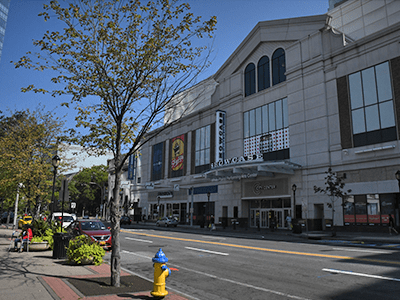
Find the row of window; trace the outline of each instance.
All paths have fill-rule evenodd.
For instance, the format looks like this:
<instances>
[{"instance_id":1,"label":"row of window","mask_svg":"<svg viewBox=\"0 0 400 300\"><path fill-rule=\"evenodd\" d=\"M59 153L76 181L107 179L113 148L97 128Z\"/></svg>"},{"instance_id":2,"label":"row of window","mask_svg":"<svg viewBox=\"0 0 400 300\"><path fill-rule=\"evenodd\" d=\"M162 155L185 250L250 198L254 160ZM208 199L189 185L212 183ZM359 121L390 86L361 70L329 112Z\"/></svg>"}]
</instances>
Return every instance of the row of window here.
<instances>
[{"instance_id":1,"label":"row of window","mask_svg":"<svg viewBox=\"0 0 400 300\"><path fill-rule=\"evenodd\" d=\"M383 142L396 139L395 121L394 106L389 63L386 62L349 75L349 88L354 146L359 146Z\"/></svg>"},{"instance_id":2,"label":"row of window","mask_svg":"<svg viewBox=\"0 0 400 300\"><path fill-rule=\"evenodd\" d=\"M200 173L210 168L211 158L211 124L198 129L194 133L194 150L195 162L194 160L195 173ZM171 177L176 177L183 176L186 163L186 152L188 148L185 139L185 135L181 135L171 140L171 159L170 163L171 167ZM153 181L162 179L164 170L163 168L164 142L153 145L152 154L152 179Z\"/></svg>"},{"instance_id":3,"label":"row of window","mask_svg":"<svg viewBox=\"0 0 400 300\"><path fill-rule=\"evenodd\" d=\"M272 86L282 82L286 80L286 74L285 53L283 49L279 48L273 53L272 58ZM257 90L261 91L270 87L271 83L270 68L270 60L268 56L262 56L257 65ZM246 66L244 76L245 96L253 95L256 91L256 68L253 62Z\"/></svg>"},{"instance_id":4,"label":"row of window","mask_svg":"<svg viewBox=\"0 0 400 300\"><path fill-rule=\"evenodd\" d=\"M343 209L344 209L344 221L346 225L358 223L361 224L381 224L388 223L388 215L390 214L395 215L396 194L374 194L370 195L357 195L351 196L347 199Z\"/></svg>"}]
</instances>

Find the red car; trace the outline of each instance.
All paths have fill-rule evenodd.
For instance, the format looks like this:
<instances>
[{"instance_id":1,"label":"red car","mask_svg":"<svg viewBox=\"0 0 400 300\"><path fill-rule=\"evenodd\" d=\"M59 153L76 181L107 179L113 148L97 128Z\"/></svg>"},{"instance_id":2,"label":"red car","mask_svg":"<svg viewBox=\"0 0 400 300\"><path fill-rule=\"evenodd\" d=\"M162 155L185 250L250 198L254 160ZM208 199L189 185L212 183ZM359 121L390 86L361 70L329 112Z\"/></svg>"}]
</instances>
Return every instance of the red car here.
<instances>
[{"instance_id":1,"label":"red car","mask_svg":"<svg viewBox=\"0 0 400 300\"><path fill-rule=\"evenodd\" d=\"M75 221L68 227L68 231L74 236L82 235L83 234L88 236L94 241L99 243L99 245L106 249L110 250L112 245L112 241L111 232L100 220L88 220L79 220Z\"/></svg>"}]
</instances>

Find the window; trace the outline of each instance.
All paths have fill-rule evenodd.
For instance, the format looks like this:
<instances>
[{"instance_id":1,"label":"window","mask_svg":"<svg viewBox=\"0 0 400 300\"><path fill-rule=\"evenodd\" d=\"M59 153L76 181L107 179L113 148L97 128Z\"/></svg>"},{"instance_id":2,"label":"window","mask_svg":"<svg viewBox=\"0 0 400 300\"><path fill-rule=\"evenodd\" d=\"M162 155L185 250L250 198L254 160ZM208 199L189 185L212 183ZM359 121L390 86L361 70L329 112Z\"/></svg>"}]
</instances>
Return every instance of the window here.
<instances>
[{"instance_id":1,"label":"window","mask_svg":"<svg viewBox=\"0 0 400 300\"><path fill-rule=\"evenodd\" d=\"M389 62L384 63L353 74L349 75L349 88L353 136L354 147L389 141L396 140L396 133L394 111L390 72L389 67Z\"/></svg>"},{"instance_id":2,"label":"window","mask_svg":"<svg viewBox=\"0 0 400 300\"><path fill-rule=\"evenodd\" d=\"M261 91L265 89L270 87L269 60L268 56L264 56L259 60L257 68L258 84L258 91Z\"/></svg>"},{"instance_id":3,"label":"window","mask_svg":"<svg viewBox=\"0 0 400 300\"><path fill-rule=\"evenodd\" d=\"M285 57L285 53L283 49L279 47L274 53L272 57L272 67L273 85L283 82L287 79L285 74L286 70Z\"/></svg>"},{"instance_id":4,"label":"window","mask_svg":"<svg viewBox=\"0 0 400 300\"><path fill-rule=\"evenodd\" d=\"M247 156L260 153L264 153L264 159L269 160L289 158L289 143L287 99L285 98L254 109L244 113L243 117L244 125L244 155Z\"/></svg>"},{"instance_id":5,"label":"window","mask_svg":"<svg viewBox=\"0 0 400 300\"><path fill-rule=\"evenodd\" d=\"M195 174L200 173L210 168L210 134L211 126L209 125L196 130L195 135Z\"/></svg>"},{"instance_id":6,"label":"window","mask_svg":"<svg viewBox=\"0 0 400 300\"><path fill-rule=\"evenodd\" d=\"M134 154L129 156L128 173L128 180L135 180L136 175L136 171L137 161L136 154Z\"/></svg>"},{"instance_id":7,"label":"window","mask_svg":"<svg viewBox=\"0 0 400 300\"><path fill-rule=\"evenodd\" d=\"M163 153L163 142L160 143L153 146L153 155L152 162L153 160L152 169L152 179L153 181L162 179Z\"/></svg>"},{"instance_id":8,"label":"window","mask_svg":"<svg viewBox=\"0 0 400 300\"><path fill-rule=\"evenodd\" d=\"M247 96L251 95L255 93L255 65L252 63L251 63L246 67L245 72L245 96Z\"/></svg>"},{"instance_id":9,"label":"window","mask_svg":"<svg viewBox=\"0 0 400 300\"><path fill-rule=\"evenodd\" d=\"M391 214L393 215L395 212L396 194L369 194L365 195L352 195L347 198L343 208L344 214L344 219L345 225L355 224L360 225L380 225L388 223L388 215Z\"/></svg>"}]
</instances>

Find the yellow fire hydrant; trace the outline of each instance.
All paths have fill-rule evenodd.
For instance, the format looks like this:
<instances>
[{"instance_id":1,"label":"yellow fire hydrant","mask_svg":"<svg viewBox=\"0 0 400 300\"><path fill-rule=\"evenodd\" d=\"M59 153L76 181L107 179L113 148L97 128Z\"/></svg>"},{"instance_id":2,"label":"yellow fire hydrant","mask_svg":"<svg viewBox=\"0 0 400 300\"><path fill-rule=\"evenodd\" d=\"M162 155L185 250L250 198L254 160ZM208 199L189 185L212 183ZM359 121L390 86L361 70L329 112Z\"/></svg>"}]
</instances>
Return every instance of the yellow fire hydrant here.
<instances>
[{"instance_id":1,"label":"yellow fire hydrant","mask_svg":"<svg viewBox=\"0 0 400 300\"><path fill-rule=\"evenodd\" d=\"M161 248L160 248L158 252L156 254L154 258L152 258L154 269L154 277L153 290L151 293L151 295L158 298L162 298L166 296L169 292L165 290L166 283L165 285L166 277L170 276L171 270L165 265L168 260Z\"/></svg>"}]
</instances>

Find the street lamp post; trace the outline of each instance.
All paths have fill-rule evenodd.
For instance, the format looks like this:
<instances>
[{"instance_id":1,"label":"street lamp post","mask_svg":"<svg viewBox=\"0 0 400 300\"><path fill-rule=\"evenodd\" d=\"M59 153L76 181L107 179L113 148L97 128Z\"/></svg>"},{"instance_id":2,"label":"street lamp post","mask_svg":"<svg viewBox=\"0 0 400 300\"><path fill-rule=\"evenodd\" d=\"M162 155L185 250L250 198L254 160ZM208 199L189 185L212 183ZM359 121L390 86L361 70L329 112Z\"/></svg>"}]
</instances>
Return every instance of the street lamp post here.
<instances>
[{"instance_id":1,"label":"street lamp post","mask_svg":"<svg viewBox=\"0 0 400 300\"><path fill-rule=\"evenodd\" d=\"M22 189L23 185L24 184L20 183L17 186L17 192L15 204L14 213L13 225L13 229L18 228L17 223L18 204L19 198L19 192L21 187Z\"/></svg>"},{"instance_id":2,"label":"street lamp post","mask_svg":"<svg viewBox=\"0 0 400 300\"><path fill-rule=\"evenodd\" d=\"M194 187L192 187L190 188L191 192L191 200L190 215L190 226L193 226L193 220L194 206L193 208L194 202Z\"/></svg>"},{"instance_id":3,"label":"street lamp post","mask_svg":"<svg viewBox=\"0 0 400 300\"><path fill-rule=\"evenodd\" d=\"M207 192L208 203L207 207L207 211L208 225L209 226L211 221L210 214L210 192Z\"/></svg>"},{"instance_id":4,"label":"street lamp post","mask_svg":"<svg viewBox=\"0 0 400 300\"><path fill-rule=\"evenodd\" d=\"M53 172L53 179L52 194L51 211L51 217L52 217L54 210L54 201L55 185L57 170L58 167L60 163L60 158L57 154L52 158Z\"/></svg>"},{"instance_id":5,"label":"street lamp post","mask_svg":"<svg viewBox=\"0 0 400 300\"><path fill-rule=\"evenodd\" d=\"M400 170L398 170L395 174L395 176L398 182L399 191L400 193ZM396 209L396 214L395 218L396 222L396 226L400 225L399 224L399 216L398 209Z\"/></svg>"},{"instance_id":6,"label":"street lamp post","mask_svg":"<svg viewBox=\"0 0 400 300\"><path fill-rule=\"evenodd\" d=\"M160 196L157 196L157 219L160 219Z\"/></svg>"},{"instance_id":7,"label":"street lamp post","mask_svg":"<svg viewBox=\"0 0 400 300\"><path fill-rule=\"evenodd\" d=\"M296 219L296 191L297 187L296 184L294 184L292 185L293 197L293 219Z\"/></svg>"}]
</instances>

